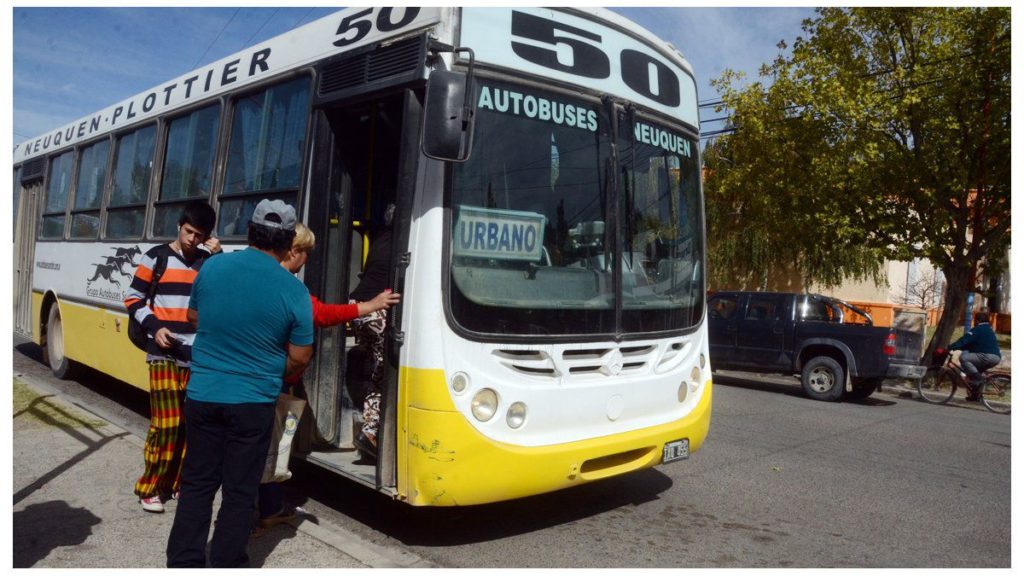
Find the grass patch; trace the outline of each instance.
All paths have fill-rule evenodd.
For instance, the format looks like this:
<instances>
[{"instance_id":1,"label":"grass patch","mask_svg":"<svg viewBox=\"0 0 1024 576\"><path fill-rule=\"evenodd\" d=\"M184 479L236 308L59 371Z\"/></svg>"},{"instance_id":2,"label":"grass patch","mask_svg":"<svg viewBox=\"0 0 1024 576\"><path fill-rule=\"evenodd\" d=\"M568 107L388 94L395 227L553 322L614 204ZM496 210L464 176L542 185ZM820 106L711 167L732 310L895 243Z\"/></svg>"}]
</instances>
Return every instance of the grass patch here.
<instances>
[{"instance_id":1,"label":"grass patch","mask_svg":"<svg viewBox=\"0 0 1024 576\"><path fill-rule=\"evenodd\" d=\"M13 383L13 412L16 426L30 423L38 423L65 428L77 428L98 429L106 426L107 422L78 411L57 404L39 394L15 377Z\"/></svg>"}]
</instances>

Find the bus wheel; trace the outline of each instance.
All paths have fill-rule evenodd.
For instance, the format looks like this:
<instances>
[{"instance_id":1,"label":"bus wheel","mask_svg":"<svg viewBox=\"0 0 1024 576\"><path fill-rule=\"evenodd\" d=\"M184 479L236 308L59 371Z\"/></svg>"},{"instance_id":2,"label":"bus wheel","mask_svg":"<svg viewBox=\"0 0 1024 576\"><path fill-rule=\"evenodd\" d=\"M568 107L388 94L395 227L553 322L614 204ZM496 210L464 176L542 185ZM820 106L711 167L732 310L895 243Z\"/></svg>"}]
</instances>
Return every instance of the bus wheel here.
<instances>
[{"instance_id":1,"label":"bus wheel","mask_svg":"<svg viewBox=\"0 0 1024 576\"><path fill-rule=\"evenodd\" d=\"M64 353L64 343L62 322L58 306L55 302L50 309L47 324L47 332L46 345L44 349L46 359L54 375L61 379L72 379L78 370L78 364L67 358Z\"/></svg>"}]
</instances>

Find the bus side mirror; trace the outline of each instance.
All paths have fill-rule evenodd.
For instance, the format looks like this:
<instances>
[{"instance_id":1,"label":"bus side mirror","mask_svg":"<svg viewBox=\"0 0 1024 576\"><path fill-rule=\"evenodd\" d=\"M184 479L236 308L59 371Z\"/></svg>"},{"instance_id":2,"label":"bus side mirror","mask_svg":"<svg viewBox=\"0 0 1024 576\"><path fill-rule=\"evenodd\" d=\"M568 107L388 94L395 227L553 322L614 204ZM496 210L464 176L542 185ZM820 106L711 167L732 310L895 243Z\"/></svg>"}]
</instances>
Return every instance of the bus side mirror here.
<instances>
[{"instance_id":1,"label":"bus side mirror","mask_svg":"<svg viewBox=\"0 0 1024 576\"><path fill-rule=\"evenodd\" d=\"M427 82L421 137L421 149L427 157L439 160L463 162L469 159L472 146L476 108L473 81L473 52L467 48L458 48L454 51L468 51L470 55L470 64L467 73L439 69L432 72Z\"/></svg>"}]
</instances>

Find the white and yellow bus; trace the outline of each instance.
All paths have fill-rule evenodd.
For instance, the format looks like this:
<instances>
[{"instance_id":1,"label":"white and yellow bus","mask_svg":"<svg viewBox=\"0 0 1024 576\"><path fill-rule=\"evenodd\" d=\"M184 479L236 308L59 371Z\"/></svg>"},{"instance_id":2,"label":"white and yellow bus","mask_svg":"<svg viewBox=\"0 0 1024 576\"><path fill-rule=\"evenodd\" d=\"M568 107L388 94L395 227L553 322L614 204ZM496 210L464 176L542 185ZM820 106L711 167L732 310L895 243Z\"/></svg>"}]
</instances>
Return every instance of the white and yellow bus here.
<instances>
[{"instance_id":1,"label":"white and yellow bus","mask_svg":"<svg viewBox=\"0 0 1024 576\"><path fill-rule=\"evenodd\" d=\"M65 378L84 364L145 389L144 355L129 343L123 298L139 256L153 245L172 240L180 208L192 198L208 199L218 212L217 234L228 250L241 248L253 206L262 198L280 198L296 206L319 240L302 277L310 292L326 302L345 302L358 277L373 229L388 204L395 204L391 285L404 299L390 314L379 461L367 465L352 447L359 416L346 389L347 350L354 345L345 327L318 330L315 360L306 373L308 439L296 455L416 506L472 505L543 493L686 458L701 446L710 428L711 385L705 312L705 241L695 80L690 66L676 50L639 26L602 8L348 8L177 78L16 147L13 159L17 207L15 291L16 329L44 347L53 372Z\"/></svg>"}]
</instances>

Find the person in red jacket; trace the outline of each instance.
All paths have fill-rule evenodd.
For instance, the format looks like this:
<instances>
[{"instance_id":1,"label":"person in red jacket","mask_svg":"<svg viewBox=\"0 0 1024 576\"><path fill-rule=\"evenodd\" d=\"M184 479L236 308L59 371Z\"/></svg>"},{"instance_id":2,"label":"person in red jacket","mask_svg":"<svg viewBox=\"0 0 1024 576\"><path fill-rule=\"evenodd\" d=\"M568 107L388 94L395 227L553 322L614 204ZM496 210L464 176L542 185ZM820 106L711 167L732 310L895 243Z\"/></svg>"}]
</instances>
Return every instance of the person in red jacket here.
<instances>
[{"instance_id":1,"label":"person in red jacket","mask_svg":"<svg viewBox=\"0 0 1024 576\"><path fill-rule=\"evenodd\" d=\"M310 295L312 304L314 327L319 328L335 326L375 312L385 310L400 301L400 294L394 293L389 289L385 289L373 298L365 302L345 304L330 304L321 302L314 296ZM267 529L277 524L291 520L295 512L284 507L282 490L279 483L270 482L260 485L259 494L259 503L260 519L259 524L253 531L254 535L260 535ZM305 265L309 254L315 247L315 236L311 230L301 223L296 223L296 232L289 255L280 265L295 275ZM301 384L302 372L284 378L284 390L298 388Z\"/></svg>"},{"instance_id":2,"label":"person in red jacket","mask_svg":"<svg viewBox=\"0 0 1024 576\"><path fill-rule=\"evenodd\" d=\"M400 301L400 294L394 293L389 289L385 289L368 301L348 304L329 304L321 302L315 297L310 295L313 307L313 317L315 328L335 326L375 312L385 310ZM296 235L288 258L280 264L295 275L306 263L309 254L315 247L315 236L311 230L300 222L296 224Z\"/></svg>"}]
</instances>

